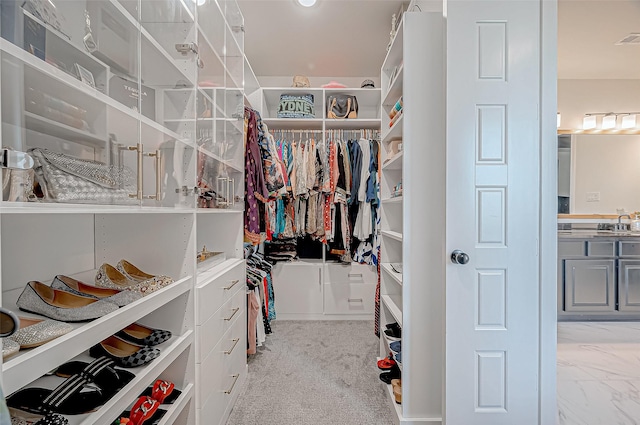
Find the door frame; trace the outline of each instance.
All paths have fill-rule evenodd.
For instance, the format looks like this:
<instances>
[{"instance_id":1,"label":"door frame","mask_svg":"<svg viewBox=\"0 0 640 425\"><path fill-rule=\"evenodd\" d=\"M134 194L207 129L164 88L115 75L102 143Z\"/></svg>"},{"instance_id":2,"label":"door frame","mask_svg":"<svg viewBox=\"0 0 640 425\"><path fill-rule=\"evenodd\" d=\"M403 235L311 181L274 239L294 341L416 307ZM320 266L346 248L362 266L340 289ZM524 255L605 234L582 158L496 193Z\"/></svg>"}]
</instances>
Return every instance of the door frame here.
<instances>
[{"instance_id":1,"label":"door frame","mask_svg":"<svg viewBox=\"0 0 640 425\"><path fill-rule=\"evenodd\" d=\"M540 0L541 6L541 65L540 142L540 198L539 227L540 231L539 250L540 335L539 396L539 424L556 424L557 408L556 370L557 366L557 216L557 147L555 141L557 137L557 125L556 121L557 105L557 49L558 37L557 0Z\"/></svg>"}]
</instances>

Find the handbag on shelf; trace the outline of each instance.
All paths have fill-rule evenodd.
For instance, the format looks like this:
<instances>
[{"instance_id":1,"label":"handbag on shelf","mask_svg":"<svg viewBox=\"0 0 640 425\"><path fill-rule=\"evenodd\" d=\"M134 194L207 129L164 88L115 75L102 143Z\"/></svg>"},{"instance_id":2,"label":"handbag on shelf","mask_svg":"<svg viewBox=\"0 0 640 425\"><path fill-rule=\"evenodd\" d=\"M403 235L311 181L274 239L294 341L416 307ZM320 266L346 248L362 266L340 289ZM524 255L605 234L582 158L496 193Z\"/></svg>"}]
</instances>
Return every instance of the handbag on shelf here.
<instances>
[{"instance_id":1,"label":"handbag on shelf","mask_svg":"<svg viewBox=\"0 0 640 425\"><path fill-rule=\"evenodd\" d=\"M358 104L356 96L341 94L334 95L327 96L327 118L332 119L356 119L358 115Z\"/></svg>"},{"instance_id":2,"label":"handbag on shelf","mask_svg":"<svg viewBox=\"0 0 640 425\"><path fill-rule=\"evenodd\" d=\"M129 194L135 192L133 171L129 167L109 165L97 161L81 159L42 148L33 148L28 151L34 160L35 179L45 199L57 202L90 203L108 204L135 203L136 199L130 198Z\"/></svg>"},{"instance_id":3,"label":"handbag on shelf","mask_svg":"<svg viewBox=\"0 0 640 425\"><path fill-rule=\"evenodd\" d=\"M311 94L296 95L288 94L282 94L280 97L280 101L277 114L277 118L315 118L314 107L314 96Z\"/></svg>"}]
</instances>

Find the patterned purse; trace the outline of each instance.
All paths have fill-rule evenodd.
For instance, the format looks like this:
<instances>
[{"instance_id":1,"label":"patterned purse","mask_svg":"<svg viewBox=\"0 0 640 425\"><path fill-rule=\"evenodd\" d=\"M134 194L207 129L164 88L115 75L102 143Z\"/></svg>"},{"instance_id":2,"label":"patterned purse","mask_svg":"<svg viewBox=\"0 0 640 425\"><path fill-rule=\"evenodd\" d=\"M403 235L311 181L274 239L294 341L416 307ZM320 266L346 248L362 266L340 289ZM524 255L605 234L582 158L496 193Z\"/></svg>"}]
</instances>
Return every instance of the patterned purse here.
<instances>
[{"instance_id":1,"label":"patterned purse","mask_svg":"<svg viewBox=\"0 0 640 425\"><path fill-rule=\"evenodd\" d=\"M97 161L79 159L68 155L41 148L33 148L28 151L34 160L35 178L41 189L45 199L57 202L112 204L133 203L137 201L129 197L129 193L135 193L134 179L132 170L126 167L118 166L110 166Z\"/></svg>"}]
</instances>

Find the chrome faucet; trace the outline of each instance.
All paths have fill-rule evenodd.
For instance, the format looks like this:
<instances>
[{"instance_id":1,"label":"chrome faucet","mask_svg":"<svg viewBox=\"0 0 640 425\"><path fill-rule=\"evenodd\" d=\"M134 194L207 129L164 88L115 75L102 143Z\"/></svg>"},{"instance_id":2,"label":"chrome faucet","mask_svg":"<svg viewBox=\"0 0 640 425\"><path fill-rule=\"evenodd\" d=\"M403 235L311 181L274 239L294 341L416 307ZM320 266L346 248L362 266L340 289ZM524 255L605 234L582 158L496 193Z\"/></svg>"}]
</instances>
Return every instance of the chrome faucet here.
<instances>
[{"instance_id":1,"label":"chrome faucet","mask_svg":"<svg viewBox=\"0 0 640 425\"><path fill-rule=\"evenodd\" d=\"M629 214L623 214L618 216L618 224L621 224L621 220L623 217L627 217L630 221L631 218Z\"/></svg>"},{"instance_id":2,"label":"chrome faucet","mask_svg":"<svg viewBox=\"0 0 640 425\"><path fill-rule=\"evenodd\" d=\"M628 223L622 223L621 220L623 217L627 217L630 221L632 219L631 218L629 214L623 214L618 216L618 221L616 225L615 226L615 231L621 232L630 230L629 229L629 227Z\"/></svg>"}]
</instances>

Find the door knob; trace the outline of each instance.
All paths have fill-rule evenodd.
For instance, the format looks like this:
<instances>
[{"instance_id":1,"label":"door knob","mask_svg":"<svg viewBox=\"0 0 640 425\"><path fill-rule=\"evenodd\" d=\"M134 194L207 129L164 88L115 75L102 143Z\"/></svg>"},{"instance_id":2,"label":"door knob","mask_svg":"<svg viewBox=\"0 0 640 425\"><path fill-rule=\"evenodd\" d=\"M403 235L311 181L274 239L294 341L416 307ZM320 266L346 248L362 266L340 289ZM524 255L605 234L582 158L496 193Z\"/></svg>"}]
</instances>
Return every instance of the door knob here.
<instances>
[{"instance_id":1,"label":"door knob","mask_svg":"<svg viewBox=\"0 0 640 425\"><path fill-rule=\"evenodd\" d=\"M451 261L455 264L459 264L463 265L468 263L469 261L469 257L467 254L460 250L454 250L451 255Z\"/></svg>"}]
</instances>

